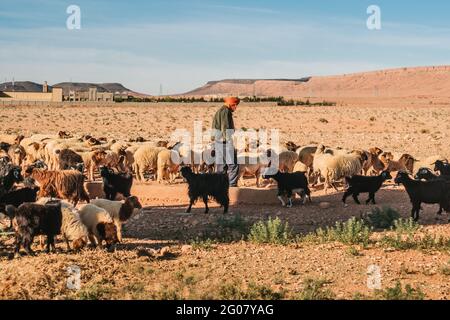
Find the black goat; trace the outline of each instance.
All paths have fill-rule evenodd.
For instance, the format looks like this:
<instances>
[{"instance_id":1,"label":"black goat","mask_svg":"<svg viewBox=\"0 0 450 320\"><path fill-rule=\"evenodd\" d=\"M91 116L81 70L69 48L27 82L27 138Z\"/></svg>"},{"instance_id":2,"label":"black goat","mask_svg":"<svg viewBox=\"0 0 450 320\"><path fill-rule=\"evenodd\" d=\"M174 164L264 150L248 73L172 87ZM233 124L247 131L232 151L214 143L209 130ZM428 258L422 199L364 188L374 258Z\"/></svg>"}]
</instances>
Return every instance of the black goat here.
<instances>
[{"instance_id":1,"label":"black goat","mask_svg":"<svg viewBox=\"0 0 450 320\"><path fill-rule=\"evenodd\" d=\"M4 142L0 142L0 150L5 151L3 152L8 152L8 151L11 146L11 144Z\"/></svg>"},{"instance_id":2,"label":"black goat","mask_svg":"<svg viewBox=\"0 0 450 320\"><path fill-rule=\"evenodd\" d=\"M287 173L283 173L277 170L275 174L271 168L268 168L262 175L264 179L273 179L277 182L278 186L278 198L283 206L290 208L292 207L292 198L293 194L298 194L301 198L304 205L306 202L307 197L311 203L311 192L308 185L308 180L304 172ZM286 195L288 199L288 203L286 204L282 197Z\"/></svg>"},{"instance_id":3,"label":"black goat","mask_svg":"<svg viewBox=\"0 0 450 320\"><path fill-rule=\"evenodd\" d=\"M21 167L17 166L10 165L9 167L5 168L5 175L0 175L0 197L11 190L15 183L18 183L24 180L23 179L21 172Z\"/></svg>"},{"instance_id":4,"label":"black goat","mask_svg":"<svg viewBox=\"0 0 450 320\"><path fill-rule=\"evenodd\" d=\"M46 251L49 252L53 247L53 251L56 251L54 241L54 237L61 232L62 221L61 202L57 201L55 202L50 202L44 205L29 203L22 204L15 213L15 217L13 223L16 239L15 257L19 257L20 246L22 245L28 255L34 255L31 246L36 235L47 235L47 244Z\"/></svg>"},{"instance_id":5,"label":"black goat","mask_svg":"<svg viewBox=\"0 0 450 320\"><path fill-rule=\"evenodd\" d=\"M217 173L194 174L191 168L187 167L183 167L181 170L181 174L188 184L188 193L190 200L190 204L186 211L187 213L191 213L192 205L200 198L202 198L205 205L205 213L209 213L208 202L208 198L211 197L217 201L224 209L224 214L228 212L229 204L229 180L227 174Z\"/></svg>"},{"instance_id":6,"label":"black goat","mask_svg":"<svg viewBox=\"0 0 450 320\"><path fill-rule=\"evenodd\" d=\"M446 176L450 175L450 164L448 163L446 163L440 160L439 160L435 162L435 171L440 172L441 175L446 175Z\"/></svg>"},{"instance_id":7,"label":"black goat","mask_svg":"<svg viewBox=\"0 0 450 320\"><path fill-rule=\"evenodd\" d=\"M100 174L103 180L103 189L106 196L106 199L111 200L115 200L117 193L121 193L126 198L131 196L130 191L131 193L131 189L133 182L133 178L132 174L128 173L114 173L114 171L104 166L100 167Z\"/></svg>"},{"instance_id":8,"label":"black goat","mask_svg":"<svg viewBox=\"0 0 450 320\"><path fill-rule=\"evenodd\" d=\"M24 188L12 191L9 192L0 197L0 203L7 207L9 205L17 208L24 203L32 203L36 201L39 188L35 187L36 188ZM5 206L4 210L0 210L1 213L5 213L10 219L10 229L12 226L12 221L14 217L9 209L7 211Z\"/></svg>"},{"instance_id":9,"label":"black goat","mask_svg":"<svg viewBox=\"0 0 450 320\"><path fill-rule=\"evenodd\" d=\"M73 170L71 169L77 170L83 173L84 169L84 164L83 160L81 156L75 152L69 149L64 149L60 151L59 152L59 169L62 170Z\"/></svg>"},{"instance_id":10,"label":"black goat","mask_svg":"<svg viewBox=\"0 0 450 320\"><path fill-rule=\"evenodd\" d=\"M438 179L449 180L450 182L450 175L437 175L432 172L429 168L420 168L414 178L418 180L424 180L429 181Z\"/></svg>"},{"instance_id":11,"label":"black goat","mask_svg":"<svg viewBox=\"0 0 450 320\"><path fill-rule=\"evenodd\" d=\"M406 172L399 172L395 179L395 183L404 185L413 206L411 213L414 220L418 221L422 203L431 204L438 204L441 205L437 214L441 215L443 211L450 212L450 182L440 179L429 181L412 180Z\"/></svg>"},{"instance_id":12,"label":"black goat","mask_svg":"<svg viewBox=\"0 0 450 320\"><path fill-rule=\"evenodd\" d=\"M379 190L383 184L386 180L392 179L392 177L388 171L384 171L378 176L361 176L357 175L350 177L345 177L346 182L348 187L343 196L342 201L346 207L346 200L348 196L352 195L353 199L357 204L361 204L358 198L359 194L364 193L369 193L369 197L365 204L369 204L371 202L376 205L375 199L375 195Z\"/></svg>"}]
</instances>

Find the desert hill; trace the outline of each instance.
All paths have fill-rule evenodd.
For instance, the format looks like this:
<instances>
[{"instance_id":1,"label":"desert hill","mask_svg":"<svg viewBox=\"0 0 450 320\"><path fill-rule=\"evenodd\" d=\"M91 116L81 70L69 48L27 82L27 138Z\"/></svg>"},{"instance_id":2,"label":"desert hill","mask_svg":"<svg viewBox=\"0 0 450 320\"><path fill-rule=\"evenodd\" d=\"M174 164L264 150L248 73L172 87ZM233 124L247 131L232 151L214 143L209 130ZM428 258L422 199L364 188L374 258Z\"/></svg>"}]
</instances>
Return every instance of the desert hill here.
<instances>
[{"instance_id":1,"label":"desert hill","mask_svg":"<svg viewBox=\"0 0 450 320\"><path fill-rule=\"evenodd\" d=\"M331 76L316 76L298 79L273 79L235 80L231 79L219 81L211 81L204 86L184 94L191 96L219 95L262 96L308 97L334 98L339 97L343 98L356 97L366 98L381 97L406 97L423 96L446 97L450 96L450 66L436 66L432 67L404 68Z\"/></svg>"}]
</instances>

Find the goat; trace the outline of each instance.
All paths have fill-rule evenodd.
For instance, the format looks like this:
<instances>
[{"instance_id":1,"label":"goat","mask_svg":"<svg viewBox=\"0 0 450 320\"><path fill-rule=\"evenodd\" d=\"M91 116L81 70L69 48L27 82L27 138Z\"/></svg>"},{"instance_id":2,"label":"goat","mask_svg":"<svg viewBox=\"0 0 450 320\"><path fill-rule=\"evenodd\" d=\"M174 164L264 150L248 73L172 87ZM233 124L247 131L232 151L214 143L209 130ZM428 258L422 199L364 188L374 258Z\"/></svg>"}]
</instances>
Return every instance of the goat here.
<instances>
[{"instance_id":1,"label":"goat","mask_svg":"<svg viewBox=\"0 0 450 320\"><path fill-rule=\"evenodd\" d=\"M35 187L36 188L24 188L16 190L11 191L7 193L0 197L0 203L4 205L9 205L13 206L17 208L24 203L32 203L36 201L39 188ZM0 212L4 212L10 219L10 228L12 228L12 221L14 217L9 211L5 209L4 211L0 210Z\"/></svg>"},{"instance_id":2,"label":"goat","mask_svg":"<svg viewBox=\"0 0 450 320\"><path fill-rule=\"evenodd\" d=\"M47 243L46 252L50 252L52 248L54 252L56 250L54 242L54 237L60 233L62 224L61 202L57 202L44 205L29 203L22 204L15 213L15 216L13 220L13 226L15 231L16 241L15 256L19 257L20 246L22 245L28 255L35 255L31 249L31 245L33 242L34 236L42 234L47 236Z\"/></svg>"},{"instance_id":3,"label":"goat","mask_svg":"<svg viewBox=\"0 0 450 320\"><path fill-rule=\"evenodd\" d=\"M417 173L414 177L417 180L424 180L429 181L439 179L450 180L450 176L448 175L437 175L432 172L429 168L420 168Z\"/></svg>"},{"instance_id":4,"label":"goat","mask_svg":"<svg viewBox=\"0 0 450 320\"><path fill-rule=\"evenodd\" d=\"M39 169L29 165L25 172L25 175L36 180L40 187L39 197L55 197L68 200L72 202L75 207L80 200L86 201L89 204L90 199L84 187L84 178L83 174L75 170L53 171L48 171L43 169Z\"/></svg>"},{"instance_id":5,"label":"goat","mask_svg":"<svg viewBox=\"0 0 450 320\"><path fill-rule=\"evenodd\" d=\"M107 200L115 200L117 193L121 193L125 198L130 196L131 189L133 182L133 175L129 173L115 173L110 169L104 166L100 167L100 174L103 180L103 189Z\"/></svg>"},{"instance_id":6,"label":"goat","mask_svg":"<svg viewBox=\"0 0 450 320\"><path fill-rule=\"evenodd\" d=\"M388 171L384 171L378 176L371 177L367 176L361 176L357 175L350 177L346 177L345 179L348 186L347 190L345 192L342 201L346 207L346 200L348 196L352 195L354 200L357 204L361 204L358 198L360 193L369 193L369 197L365 204L369 204L371 202L376 205L375 199L375 195L379 190L383 184L387 180L392 179L392 177Z\"/></svg>"},{"instance_id":7,"label":"goat","mask_svg":"<svg viewBox=\"0 0 450 320\"><path fill-rule=\"evenodd\" d=\"M278 197L283 207L291 208L293 206L292 201L292 195L297 194L301 197L303 204L306 204L306 199L307 197L311 203L311 192L308 186L308 180L306 174L303 172L287 173L283 173L278 170L271 168L267 168L264 173L263 176L264 179L273 179L277 182L278 186ZM282 197L286 195L288 199L288 203L286 205Z\"/></svg>"},{"instance_id":8,"label":"goat","mask_svg":"<svg viewBox=\"0 0 450 320\"><path fill-rule=\"evenodd\" d=\"M408 173L400 171L395 179L395 183L404 185L413 206L411 213L412 217L415 221L418 221L422 203L431 204L438 204L441 205L437 214L441 215L443 211L450 212L450 182L443 180L422 181L414 180L409 177Z\"/></svg>"},{"instance_id":9,"label":"goat","mask_svg":"<svg viewBox=\"0 0 450 320\"><path fill-rule=\"evenodd\" d=\"M18 183L23 181L23 177L21 173L21 169L20 167L9 164L9 165L5 166L0 174L0 197L11 190L16 182L17 183Z\"/></svg>"},{"instance_id":10,"label":"goat","mask_svg":"<svg viewBox=\"0 0 450 320\"><path fill-rule=\"evenodd\" d=\"M440 173L442 175L449 176L450 174L450 164L448 163L446 163L440 160L439 160L435 162L435 171Z\"/></svg>"},{"instance_id":11,"label":"goat","mask_svg":"<svg viewBox=\"0 0 450 320\"><path fill-rule=\"evenodd\" d=\"M229 204L229 180L227 174L218 173L194 174L191 168L187 167L183 167L181 170L181 174L188 184L188 193L190 200L190 204L186 211L187 213L191 212L192 205L200 198L202 198L205 205L205 213L209 213L208 202L208 197L214 198L220 205L224 207L224 214L228 212Z\"/></svg>"}]
</instances>

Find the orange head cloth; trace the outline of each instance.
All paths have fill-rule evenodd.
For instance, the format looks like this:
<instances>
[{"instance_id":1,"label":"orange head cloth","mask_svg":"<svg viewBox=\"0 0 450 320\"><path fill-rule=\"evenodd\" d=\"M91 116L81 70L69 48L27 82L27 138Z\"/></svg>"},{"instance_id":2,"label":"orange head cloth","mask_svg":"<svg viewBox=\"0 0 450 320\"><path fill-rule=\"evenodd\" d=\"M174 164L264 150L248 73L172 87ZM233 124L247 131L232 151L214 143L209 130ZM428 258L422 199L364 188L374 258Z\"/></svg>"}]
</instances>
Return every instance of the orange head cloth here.
<instances>
[{"instance_id":1,"label":"orange head cloth","mask_svg":"<svg viewBox=\"0 0 450 320\"><path fill-rule=\"evenodd\" d=\"M240 99L236 97L228 97L224 99L225 105L229 106L238 105L240 103Z\"/></svg>"}]
</instances>

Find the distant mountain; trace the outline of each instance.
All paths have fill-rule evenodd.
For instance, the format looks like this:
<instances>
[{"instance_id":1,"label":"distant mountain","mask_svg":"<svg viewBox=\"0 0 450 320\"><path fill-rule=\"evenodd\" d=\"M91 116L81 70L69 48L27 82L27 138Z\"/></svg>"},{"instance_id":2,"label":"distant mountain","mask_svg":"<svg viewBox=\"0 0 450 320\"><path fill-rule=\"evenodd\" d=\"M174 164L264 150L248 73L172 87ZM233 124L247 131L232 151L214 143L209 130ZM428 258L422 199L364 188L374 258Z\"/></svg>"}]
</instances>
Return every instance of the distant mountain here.
<instances>
[{"instance_id":1,"label":"distant mountain","mask_svg":"<svg viewBox=\"0 0 450 320\"><path fill-rule=\"evenodd\" d=\"M135 97L139 97L143 98L148 97L148 95L135 92L125 87L119 83L100 83L102 84L88 83L64 82L55 84L49 87L50 92L53 87L58 87L63 89L63 94L68 95L70 90L79 91L87 91L93 87L97 88L98 92L122 93L126 93L130 95ZM12 82L7 82L0 84L0 91L32 92L43 92L43 85L29 81L16 81L13 86Z\"/></svg>"},{"instance_id":2,"label":"distant mountain","mask_svg":"<svg viewBox=\"0 0 450 320\"><path fill-rule=\"evenodd\" d=\"M450 97L450 66L430 66L428 67L412 67L330 76L317 76L300 79L273 79L267 80L231 79L219 81L211 81L199 88L182 95L187 96L223 96L228 95L251 96L283 96L287 98L305 98L314 97L328 99L367 97L400 97L423 96Z\"/></svg>"},{"instance_id":3,"label":"distant mountain","mask_svg":"<svg viewBox=\"0 0 450 320\"><path fill-rule=\"evenodd\" d=\"M14 82L14 87L12 83L13 82L7 82L0 84L0 91L6 91L27 92L42 92L43 88L43 85L41 84L36 83L28 81L16 81L18 82ZM49 91L51 89L50 85L49 87Z\"/></svg>"}]
</instances>

